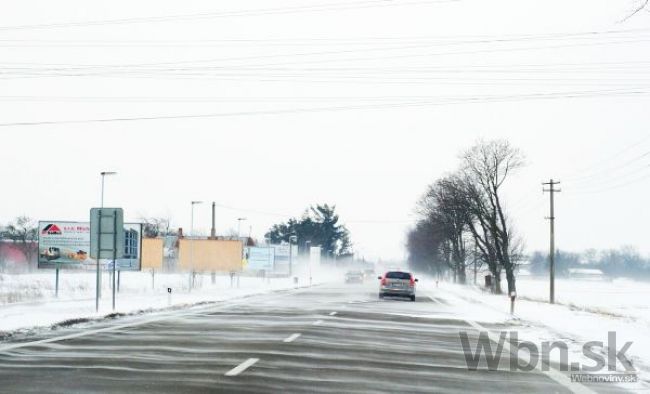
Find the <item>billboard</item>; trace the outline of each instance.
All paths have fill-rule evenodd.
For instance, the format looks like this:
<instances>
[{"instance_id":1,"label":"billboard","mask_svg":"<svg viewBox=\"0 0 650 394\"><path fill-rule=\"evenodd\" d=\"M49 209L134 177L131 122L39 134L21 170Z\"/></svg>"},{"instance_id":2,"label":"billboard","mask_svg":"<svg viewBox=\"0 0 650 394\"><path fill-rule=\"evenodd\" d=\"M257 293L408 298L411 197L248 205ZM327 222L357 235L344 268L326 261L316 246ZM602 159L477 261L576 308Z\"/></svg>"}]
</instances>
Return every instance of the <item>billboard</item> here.
<instances>
[{"instance_id":1,"label":"billboard","mask_svg":"<svg viewBox=\"0 0 650 394\"><path fill-rule=\"evenodd\" d=\"M280 244L276 245L272 245L275 251L275 263L274 270L279 273L289 273L290 250L290 246L287 244Z\"/></svg>"},{"instance_id":2,"label":"billboard","mask_svg":"<svg viewBox=\"0 0 650 394\"><path fill-rule=\"evenodd\" d=\"M164 240L161 238L142 238L142 248L141 255L142 253L141 265L142 269L162 269L164 260Z\"/></svg>"},{"instance_id":3,"label":"billboard","mask_svg":"<svg viewBox=\"0 0 650 394\"><path fill-rule=\"evenodd\" d=\"M244 251L247 262L247 270L264 270L269 271L273 270L274 266L275 256L275 248L271 247L246 247Z\"/></svg>"},{"instance_id":4,"label":"billboard","mask_svg":"<svg viewBox=\"0 0 650 394\"><path fill-rule=\"evenodd\" d=\"M90 242L90 226L88 222L50 221L40 221L38 229L39 238L38 245L38 268L83 268L87 266L95 265L94 261L89 258Z\"/></svg>"},{"instance_id":5,"label":"billboard","mask_svg":"<svg viewBox=\"0 0 650 394\"><path fill-rule=\"evenodd\" d=\"M90 222L56 221L39 221L39 239L38 268L56 268L95 269L95 260L90 258ZM118 259L116 269L121 270L140 270L142 225L138 223L124 223L124 258ZM105 269L112 269L112 261L102 260L102 264Z\"/></svg>"},{"instance_id":6,"label":"billboard","mask_svg":"<svg viewBox=\"0 0 650 394\"><path fill-rule=\"evenodd\" d=\"M243 243L238 240L225 240L197 239L179 238L178 265L179 268L186 271L209 272L222 272L241 271L243 263Z\"/></svg>"}]
</instances>

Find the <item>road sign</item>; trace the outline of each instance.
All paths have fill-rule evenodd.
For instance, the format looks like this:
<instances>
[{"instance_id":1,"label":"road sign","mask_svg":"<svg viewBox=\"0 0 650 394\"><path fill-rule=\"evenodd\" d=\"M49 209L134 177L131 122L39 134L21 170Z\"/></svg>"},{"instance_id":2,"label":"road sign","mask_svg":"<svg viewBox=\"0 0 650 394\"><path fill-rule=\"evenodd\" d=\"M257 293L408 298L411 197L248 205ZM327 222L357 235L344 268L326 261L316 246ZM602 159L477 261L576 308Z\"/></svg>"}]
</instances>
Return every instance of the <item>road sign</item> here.
<instances>
[{"instance_id":1,"label":"road sign","mask_svg":"<svg viewBox=\"0 0 650 394\"><path fill-rule=\"evenodd\" d=\"M123 211L121 208L92 208L90 214L90 253L92 258L99 259L109 259L122 258L124 254L124 234Z\"/></svg>"}]
</instances>

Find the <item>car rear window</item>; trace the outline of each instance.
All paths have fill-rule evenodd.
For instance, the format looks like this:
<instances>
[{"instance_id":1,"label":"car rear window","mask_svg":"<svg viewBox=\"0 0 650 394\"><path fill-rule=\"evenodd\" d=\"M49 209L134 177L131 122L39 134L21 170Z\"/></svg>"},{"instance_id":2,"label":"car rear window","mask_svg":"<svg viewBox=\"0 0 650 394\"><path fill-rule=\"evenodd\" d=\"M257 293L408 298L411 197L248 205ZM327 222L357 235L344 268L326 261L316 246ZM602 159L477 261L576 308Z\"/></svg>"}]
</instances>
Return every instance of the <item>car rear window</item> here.
<instances>
[{"instance_id":1,"label":"car rear window","mask_svg":"<svg viewBox=\"0 0 650 394\"><path fill-rule=\"evenodd\" d=\"M398 279L409 280L411 279L411 275L410 273L400 272L389 272L386 274L386 278L391 279Z\"/></svg>"}]
</instances>

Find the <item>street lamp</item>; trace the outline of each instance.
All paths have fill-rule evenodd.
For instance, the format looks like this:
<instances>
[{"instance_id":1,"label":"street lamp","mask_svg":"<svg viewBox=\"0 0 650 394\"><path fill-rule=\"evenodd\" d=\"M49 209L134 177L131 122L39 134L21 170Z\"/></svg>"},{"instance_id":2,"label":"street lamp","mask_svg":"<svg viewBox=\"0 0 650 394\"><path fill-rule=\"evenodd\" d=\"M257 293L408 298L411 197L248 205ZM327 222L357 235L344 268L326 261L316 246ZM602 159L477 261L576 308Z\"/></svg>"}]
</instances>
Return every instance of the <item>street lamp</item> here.
<instances>
[{"instance_id":1,"label":"street lamp","mask_svg":"<svg viewBox=\"0 0 650 394\"><path fill-rule=\"evenodd\" d=\"M241 228L241 222L247 220L247 218L241 217L239 218L237 218L238 224L238 228L237 233L239 239L241 236L240 232Z\"/></svg>"},{"instance_id":2,"label":"street lamp","mask_svg":"<svg viewBox=\"0 0 650 394\"><path fill-rule=\"evenodd\" d=\"M101 203L100 207L104 208L104 184L105 176L117 175L117 172L111 171L104 171L100 173L101 177Z\"/></svg>"},{"instance_id":3,"label":"street lamp","mask_svg":"<svg viewBox=\"0 0 650 394\"><path fill-rule=\"evenodd\" d=\"M117 172L111 171L100 171L101 179L101 194L100 207L103 208L104 206L104 194L105 176L117 175ZM97 262L97 301L101 296L101 285L102 277L100 271L100 260L98 255ZM113 263L115 266L115 261Z\"/></svg>"},{"instance_id":4,"label":"street lamp","mask_svg":"<svg viewBox=\"0 0 650 394\"><path fill-rule=\"evenodd\" d=\"M193 257L194 253L193 239L194 235L194 206L203 202L201 201L191 201L191 215L190 238L190 270L191 268L189 283L190 292L193 286L194 266L194 261Z\"/></svg>"}]
</instances>

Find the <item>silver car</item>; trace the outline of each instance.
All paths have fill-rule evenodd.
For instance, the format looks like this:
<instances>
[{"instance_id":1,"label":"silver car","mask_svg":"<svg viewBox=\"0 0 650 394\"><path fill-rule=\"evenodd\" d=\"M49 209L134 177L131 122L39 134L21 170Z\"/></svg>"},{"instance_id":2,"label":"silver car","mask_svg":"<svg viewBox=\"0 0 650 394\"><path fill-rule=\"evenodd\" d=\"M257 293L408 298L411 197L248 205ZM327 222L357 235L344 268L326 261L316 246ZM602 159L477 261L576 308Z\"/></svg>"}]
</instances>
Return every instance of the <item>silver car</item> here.
<instances>
[{"instance_id":1,"label":"silver car","mask_svg":"<svg viewBox=\"0 0 650 394\"><path fill-rule=\"evenodd\" d=\"M390 271L381 276L377 277L380 281L379 298L383 298L386 296L392 296L407 297L411 299L411 301L415 301L416 283L419 280L414 277L414 275L408 272L396 271Z\"/></svg>"}]
</instances>

